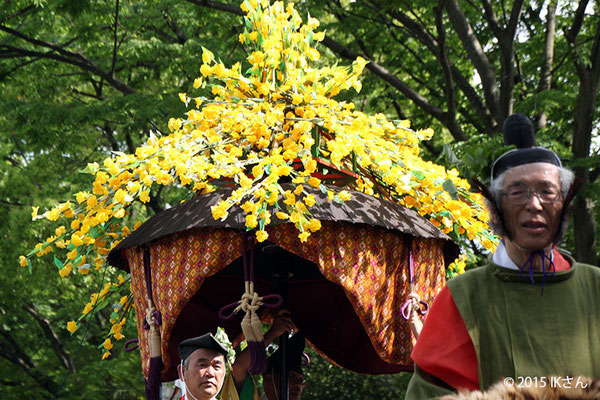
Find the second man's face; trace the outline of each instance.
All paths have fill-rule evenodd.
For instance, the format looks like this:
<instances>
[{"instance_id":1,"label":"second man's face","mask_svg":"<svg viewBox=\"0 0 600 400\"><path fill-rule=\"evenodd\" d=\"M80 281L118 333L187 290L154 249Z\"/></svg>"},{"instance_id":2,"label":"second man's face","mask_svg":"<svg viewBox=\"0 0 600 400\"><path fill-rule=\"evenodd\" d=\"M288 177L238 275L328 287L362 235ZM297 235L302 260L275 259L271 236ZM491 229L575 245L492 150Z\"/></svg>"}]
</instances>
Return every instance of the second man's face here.
<instances>
[{"instance_id":1,"label":"second man's face","mask_svg":"<svg viewBox=\"0 0 600 400\"><path fill-rule=\"evenodd\" d=\"M506 195L502 196L501 204L504 217L505 229L510 233L512 242L525 250L540 250L546 248L552 244L559 227L563 203L561 195L553 202L543 202L536 193L551 190L560 190L559 174L557 166L546 163L533 163L514 167L507 171L503 183L503 189L505 193L518 188L531 191L531 195L525 204L516 204L510 202Z\"/></svg>"}]
</instances>

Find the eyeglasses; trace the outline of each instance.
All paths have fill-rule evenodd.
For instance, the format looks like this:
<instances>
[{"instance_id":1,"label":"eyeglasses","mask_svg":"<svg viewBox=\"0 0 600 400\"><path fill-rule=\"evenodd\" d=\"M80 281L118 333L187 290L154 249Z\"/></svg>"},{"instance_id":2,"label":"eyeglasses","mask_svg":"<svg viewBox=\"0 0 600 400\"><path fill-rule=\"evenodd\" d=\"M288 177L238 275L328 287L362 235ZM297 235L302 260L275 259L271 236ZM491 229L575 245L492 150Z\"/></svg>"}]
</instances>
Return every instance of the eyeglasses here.
<instances>
[{"instance_id":1,"label":"eyeglasses","mask_svg":"<svg viewBox=\"0 0 600 400\"><path fill-rule=\"evenodd\" d=\"M561 194L559 190L553 187L547 187L536 191L526 187L515 187L501 193L506 196L507 202L514 205L523 205L528 202L533 194L535 194L541 203L546 204L552 203L557 201L561 198Z\"/></svg>"}]
</instances>

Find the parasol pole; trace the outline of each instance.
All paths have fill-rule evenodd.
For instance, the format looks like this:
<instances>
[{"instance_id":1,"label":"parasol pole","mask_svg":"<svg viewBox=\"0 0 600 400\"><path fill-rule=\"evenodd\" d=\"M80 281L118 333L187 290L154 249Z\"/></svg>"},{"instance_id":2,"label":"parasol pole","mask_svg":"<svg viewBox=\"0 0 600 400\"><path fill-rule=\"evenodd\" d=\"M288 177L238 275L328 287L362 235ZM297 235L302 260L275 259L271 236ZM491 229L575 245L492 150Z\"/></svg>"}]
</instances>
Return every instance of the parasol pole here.
<instances>
[{"instance_id":1,"label":"parasol pole","mask_svg":"<svg viewBox=\"0 0 600 400\"><path fill-rule=\"evenodd\" d=\"M290 272L286 263L281 262L281 257L282 249L274 245L265 247L263 251L273 256L274 260L273 264L275 268L272 275L275 292L279 294L283 301L282 308L286 309L288 297L288 283ZM281 355L279 362L279 400L289 400L289 381L287 363L287 350L289 338L286 331L279 338L279 350Z\"/></svg>"}]
</instances>

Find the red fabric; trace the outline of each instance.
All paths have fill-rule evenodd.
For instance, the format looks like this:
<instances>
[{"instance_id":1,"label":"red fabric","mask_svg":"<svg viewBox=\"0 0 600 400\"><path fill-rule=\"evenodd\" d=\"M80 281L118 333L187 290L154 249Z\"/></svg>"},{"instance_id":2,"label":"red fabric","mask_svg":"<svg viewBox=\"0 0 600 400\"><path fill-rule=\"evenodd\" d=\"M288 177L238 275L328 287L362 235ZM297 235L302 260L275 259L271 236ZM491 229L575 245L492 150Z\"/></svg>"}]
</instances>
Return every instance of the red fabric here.
<instances>
[{"instance_id":1,"label":"red fabric","mask_svg":"<svg viewBox=\"0 0 600 400\"><path fill-rule=\"evenodd\" d=\"M416 364L426 372L435 376L456 389L463 388L474 390L479 390L478 364L475 350L462 318L452 298L450 291L446 285L438 295L430 310L416 344L412 352L411 357ZM566 271L571 267L567 259L554 249L554 263L556 271Z\"/></svg>"},{"instance_id":2,"label":"red fabric","mask_svg":"<svg viewBox=\"0 0 600 400\"><path fill-rule=\"evenodd\" d=\"M411 356L413 360L420 368L455 388L465 388L469 390L479 390L478 363L474 347L461 316L452 298L450 291L446 285L438 295L430 310Z\"/></svg>"},{"instance_id":3,"label":"red fabric","mask_svg":"<svg viewBox=\"0 0 600 400\"><path fill-rule=\"evenodd\" d=\"M558 271L565 271L569 270L571 266L570 265L567 259L560 254L557 249L554 249L554 259L553 261L555 266L555 270Z\"/></svg>"}]
</instances>

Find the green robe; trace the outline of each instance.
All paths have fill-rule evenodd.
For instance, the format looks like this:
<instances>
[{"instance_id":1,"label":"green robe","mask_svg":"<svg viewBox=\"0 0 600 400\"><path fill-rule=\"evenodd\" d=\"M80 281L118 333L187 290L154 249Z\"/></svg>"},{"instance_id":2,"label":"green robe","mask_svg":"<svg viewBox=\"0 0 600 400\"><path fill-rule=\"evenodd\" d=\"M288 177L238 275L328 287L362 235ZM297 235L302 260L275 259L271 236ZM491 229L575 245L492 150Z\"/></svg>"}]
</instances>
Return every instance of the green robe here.
<instances>
[{"instance_id":1,"label":"green robe","mask_svg":"<svg viewBox=\"0 0 600 400\"><path fill-rule=\"evenodd\" d=\"M503 268L491 263L486 267L477 268L448 281L448 286L472 341L477 355L480 388L484 390L504 377L513 377L517 383L520 378L530 377L580 375L591 377L600 377L600 268L575 262L572 258L566 256L572 266L568 271L558 272L547 278L542 291L542 273L534 274L535 285L520 276L519 271ZM409 386L406 399L423 399L434 398L450 392L422 380L416 373Z\"/></svg>"}]
</instances>

